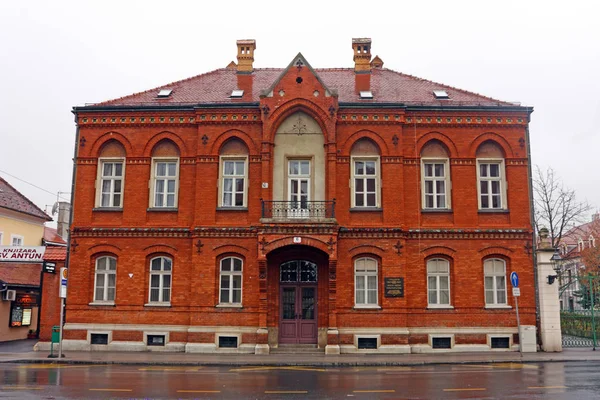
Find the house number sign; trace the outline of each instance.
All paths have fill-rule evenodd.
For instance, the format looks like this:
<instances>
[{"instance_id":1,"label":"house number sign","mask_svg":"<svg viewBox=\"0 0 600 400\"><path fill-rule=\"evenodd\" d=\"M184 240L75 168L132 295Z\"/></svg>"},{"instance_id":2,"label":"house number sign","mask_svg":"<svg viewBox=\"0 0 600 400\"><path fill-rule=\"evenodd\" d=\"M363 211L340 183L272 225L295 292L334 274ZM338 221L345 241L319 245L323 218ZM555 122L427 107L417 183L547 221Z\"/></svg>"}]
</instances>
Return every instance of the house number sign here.
<instances>
[{"instance_id":1,"label":"house number sign","mask_svg":"<svg viewBox=\"0 0 600 400\"><path fill-rule=\"evenodd\" d=\"M293 243L301 243L301 237L293 237Z\"/></svg>"}]
</instances>

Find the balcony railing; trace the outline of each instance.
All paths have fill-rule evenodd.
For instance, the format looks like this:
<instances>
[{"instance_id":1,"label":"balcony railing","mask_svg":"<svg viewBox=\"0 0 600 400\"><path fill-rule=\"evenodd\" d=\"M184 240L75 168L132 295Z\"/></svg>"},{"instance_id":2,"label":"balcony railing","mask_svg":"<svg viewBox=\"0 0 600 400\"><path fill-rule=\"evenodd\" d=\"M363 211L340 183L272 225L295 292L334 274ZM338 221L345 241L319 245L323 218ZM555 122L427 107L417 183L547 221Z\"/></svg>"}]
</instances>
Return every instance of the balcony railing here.
<instances>
[{"instance_id":1,"label":"balcony railing","mask_svg":"<svg viewBox=\"0 0 600 400\"><path fill-rule=\"evenodd\" d=\"M269 201L261 200L262 212L262 218L280 220L292 220L299 219L310 220L331 219L335 219L335 199L331 201Z\"/></svg>"}]
</instances>

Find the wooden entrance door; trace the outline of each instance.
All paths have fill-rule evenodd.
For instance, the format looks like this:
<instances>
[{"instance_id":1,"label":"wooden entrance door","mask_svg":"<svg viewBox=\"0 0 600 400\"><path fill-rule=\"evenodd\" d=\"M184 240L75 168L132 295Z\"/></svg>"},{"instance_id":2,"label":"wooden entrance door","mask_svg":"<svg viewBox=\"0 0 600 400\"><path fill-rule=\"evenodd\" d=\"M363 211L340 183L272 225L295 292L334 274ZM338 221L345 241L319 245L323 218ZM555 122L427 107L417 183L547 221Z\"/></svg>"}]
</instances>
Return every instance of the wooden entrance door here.
<instances>
[{"instance_id":1,"label":"wooden entrance door","mask_svg":"<svg viewBox=\"0 0 600 400\"><path fill-rule=\"evenodd\" d=\"M285 344L310 344L317 343L317 286L297 285L282 285L280 296L281 301L280 328L280 343Z\"/></svg>"}]
</instances>

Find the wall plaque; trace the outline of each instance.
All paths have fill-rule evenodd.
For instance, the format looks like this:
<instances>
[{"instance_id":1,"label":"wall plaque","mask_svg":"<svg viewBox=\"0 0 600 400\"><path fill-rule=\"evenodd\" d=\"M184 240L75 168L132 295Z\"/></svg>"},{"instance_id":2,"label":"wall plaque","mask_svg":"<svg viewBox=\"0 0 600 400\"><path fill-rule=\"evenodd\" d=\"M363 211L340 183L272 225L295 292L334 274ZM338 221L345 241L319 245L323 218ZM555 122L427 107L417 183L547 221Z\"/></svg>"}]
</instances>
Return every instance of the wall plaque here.
<instances>
[{"instance_id":1,"label":"wall plaque","mask_svg":"<svg viewBox=\"0 0 600 400\"><path fill-rule=\"evenodd\" d=\"M385 297L404 297L404 278L398 277L392 278L384 278L384 287Z\"/></svg>"}]
</instances>

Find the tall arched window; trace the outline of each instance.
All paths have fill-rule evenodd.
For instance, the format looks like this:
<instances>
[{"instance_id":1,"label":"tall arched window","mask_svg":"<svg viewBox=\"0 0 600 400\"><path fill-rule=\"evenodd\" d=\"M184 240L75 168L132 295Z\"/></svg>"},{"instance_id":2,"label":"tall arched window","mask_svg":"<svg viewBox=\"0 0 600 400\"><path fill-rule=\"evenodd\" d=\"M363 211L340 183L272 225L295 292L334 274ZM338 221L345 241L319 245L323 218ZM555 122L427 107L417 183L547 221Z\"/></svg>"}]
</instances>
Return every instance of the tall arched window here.
<instances>
[{"instance_id":1,"label":"tall arched window","mask_svg":"<svg viewBox=\"0 0 600 400\"><path fill-rule=\"evenodd\" d=\"M351 172L352 178L351 182L352 208L379 208L381 203L380 186L380 152L378 147L372 140L364 138L357 141L353 146L351 152Z\"/></svg>"},{"instance_id":2,"label":"tall arched window","mask_svg":"<svg viewBox=\"0 0 600 400\"><path fill-rule=\"evenodd\" d=\"M235 208L247 207L248 164L248 150L245 144L239 139L229 139L222 147L220 151L220 178L219 189L220 191L218 207Z\"/></svg>"},{"instance_id":3,"label":"tall arched window","mask_svg":"<svg viewBox=\"0 0 600 400\"><path fill-rule=\"evenodd\" d=\"M101 256L96 259L95 264L94 302L101 303L114 303L116 291L116 269L117 261L115 257L109 256Z\"/></svg>"},{"instance_id":4,"label":"tall arched window","mask_svg":"<svg viewBox=\"0 0 600 400\"><path fill-rule=\"evenodd\" d=\"M98 172L96 188L96 207L109 208L118 208L122 207L123 201L123 188L125 172L125 150L121 144L115 140L110 140L101 146L98 162Z\"/></svg>"},{"instance_id":5,"label":"tall arched window","mask_svg":"<svg viewBox=\"0 0 600 400\"><path fill-rule=\"evenodd\" d=\"M162 256L151 259L150 264L150 272L149 303L170 303L171 295L172 260L167 257Z\"/></svg>"},{"instance_id":6,"label":"tall arched window","mask_svg":"<svg viewBox=\"0 0 600 400\"><path fill-rule=\"evenodd\" d=\"M168 140L163 140L154 147L152 154L152 178L150 202L150 206L154 208L176 208L178 201L179 169L179 150L175 144Z\"/></svg>"},{"instance_id":7,"label":"tall arched window","mask_svg":"<svg viewBox=\"0 0 600 400\"><path fill-rule=\"evenodd\" d=\"M242 283L243 263L242 259L235 257L225 257L220 262L220 290L219 303L222 305L241 305L242 301Z\"/></svg>"},{"instance_id":8,"label":"tall arched window","mask_svg":"<svg viewBox=\"0 0 600 400\"><path fill-rule=\"evenodd\" d=\"M355 303L357 307L370 307L378 305L378 264L376 259L368 257L364 257L355 260Z\"/></svg>"},{"instance_id":9,"label":"tall arched window","mask_svg":"<svg viewBox=\"0 0 600 400\"><path fill-rule=\"evenodd\" d=\"M450 174L448 153L444 145L437 140L433 140L423 147L421 154L422 200L422 209L450 209Z\"/></svg>"},{"instance_id":10,"label":"tall arched window","mask_svg":"<svg viewBox=\"0 0 600 400\"><path fill-rule=\"evenodd\" d=\"M437 258L427 260L427 270L428 302L428 307L439 307L450 306L450 264L448 260Z\"/></svg>"},{"instance_id":11,"label":"tall arched window","mask_svg":"<svg viewBox=\"0 0 600 400\"><path fill-rule=\"evenodd\" d=\"M478 195L479 210L507 209L506 194L506 184L504 158L504 154L501 148L495 143L491 141L487 141L480 145L476 153L477 161Z\"/></svg>"},{"instance_id":12,"label":"tall arched window","mask_svg":"<svg viewBox=\"0 0 600 400\"><path fill-rule=\"evenodd\" d=\"M484 274L485 300L486 306L490 307L507 304L506 285L506 267L504 259L492 258L484 261Z\"/></svg>"}]
</instances>

